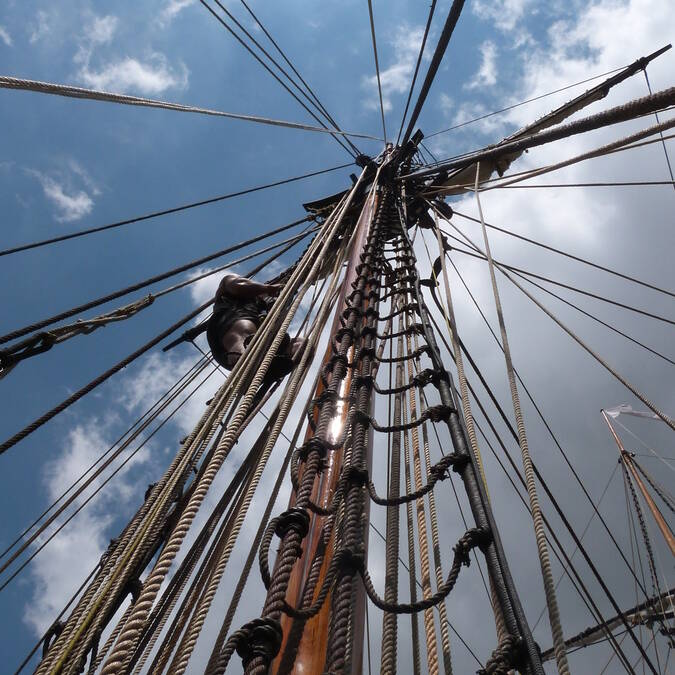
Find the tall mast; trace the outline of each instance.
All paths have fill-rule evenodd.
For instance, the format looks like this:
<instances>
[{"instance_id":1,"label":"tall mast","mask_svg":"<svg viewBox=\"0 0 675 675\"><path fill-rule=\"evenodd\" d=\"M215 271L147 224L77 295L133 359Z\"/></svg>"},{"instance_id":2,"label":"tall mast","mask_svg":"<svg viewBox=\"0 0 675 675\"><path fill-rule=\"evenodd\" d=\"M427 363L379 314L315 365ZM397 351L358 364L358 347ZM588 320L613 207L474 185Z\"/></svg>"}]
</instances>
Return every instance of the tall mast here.
<instances>
[{"instance_id":1,"label":"tall mast","mask_svg":"<svg viewBox=\"0 0 675 675\"><path fill-rule=\"evenodd\" d=\"M444 367L421 292L416 257L408 234L403 195L394 180L401 158L399 149L384 153L355 226L350 256L328 345L309 412L311 423L292 472L294 490L288 508L274 520L274 533L281 541L273 569L266 581L267 597L260 617L242 626L238 646L246 675L337 672L358 675L362 669L366 596L395 623L397 615L417 615L438 605L451 592L472 550L481 551L485 557L503 628L499 645L488 662L492 668L517 669L529 675L543 675L540 658L515 589L479 470L466 440L464 423L453 393L452 378ZM454 545L454 560L434 592L423 577L423 598L402 602L386 580L384 599L376 591L368 574L367 555L370 500L393 509L422 500L452 468L459 473L466 490L475 523ZM373 470L373 432L417 437L417 427L426 424L446 423L453 447L428 473L424 487L383 498L375 494ZM427 354L432 365L425 379L409 376L407 384L388 392L419 390L422 401L424 387L434 385L442 402L389 427L373 418L373 402L377 372L387 340L403 335L418 335L424 346L391 361L419 361L420 354ZM389 333L393 318L408 316L403 333ZM434 622L424 621L427 644L435 645ZM380 300L391 299L387 316L380 314ZM383 672L396 673L395 658L381 668Z\"/></svg>"},{"instance_id":2,"label":"tall mast","mask_svg":"<svg viewBox=\"0 0 675 675\"><path fill-rule=\"evenodd\" d=\"M621 440L612 425L605 411L601 410L602 414L619 449L620 453L620 460L629 472L637 484L654 519L664 539L670 550L671 554L675 557L675 537L672 531L668 525L661 512L649 493L640 476L636 470L630 453L626 451Z\"/></svg>"}]
</instances>

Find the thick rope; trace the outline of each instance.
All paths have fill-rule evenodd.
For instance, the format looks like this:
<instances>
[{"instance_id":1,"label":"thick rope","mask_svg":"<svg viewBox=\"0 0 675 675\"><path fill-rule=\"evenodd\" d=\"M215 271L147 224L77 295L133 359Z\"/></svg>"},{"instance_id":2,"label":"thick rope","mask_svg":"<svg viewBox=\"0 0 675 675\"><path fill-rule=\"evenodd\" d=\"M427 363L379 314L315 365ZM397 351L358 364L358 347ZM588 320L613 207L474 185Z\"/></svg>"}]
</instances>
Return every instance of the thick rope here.
<instances>
[{"instance_id":1,"label":"thick rope","mask_svg":"<svg viewBox=\"0 0 675 675\"><path fill-rule=\"evenodd\" d=\"M170 671L172 675L182 675L186 668L209 609L219 585L233 549L265 465L259 463L240 509L238 509L234 525L202 599L196 609L182 646L175 658ZM333 276L333 281L325 296L321 311L313 331L312 344L316 345L322 328L331 309L331 292L337 282L337 273L343 259L337 256ZM290 410L289 400L292 395L292 402L306 374L307 361L312 349L308 346L303 354L303 358L297 369L297 376L292 379L284 396L282 409ZM278 422L268 440L266 450L262 455L261 462L267 460L281 429Z\"/></svg>"},{"instance_id":2,"label":"thick rope","mask_svg":"<svg viewBox=\"0 0 675 675\"><path fill-rule=\"evenodd\" d=\"M503 310L496 280L495 267L490 248L479 195L479 178L480 162L477 162L475 192L482 229L491 282L500 329L511 395L517 427L519 443L521 450L523 466L531 510L543 580L558 670L561 675L569 675L569 671L563 633L545 531L536 486L517 386L505 324Z\"/></svg>"},{"instance_id":3,"label":"thick rope","mask_svg":"<svg viewBox=\"0 0 675 675\"><path fill-rule=\"evenodd\" d=\"M274 308L268 315L243 359L239 360L231 376L244 372L245 368L257 370L242 402L237 409L202 478L173 531L153 570L146 581L143 591L127 624L114 650L103 667L103 675L112 675L129 658L162 582L215 476L238 436L239 427L246 416L248 408L267 371L269 365L276 354L284 334L314 276L318 271L332 238L341 222L341 217L360 181L352 190L348 199L343 202L339 216L324 225L327 234L322 242L315 241L305 258L308 262L313 257L317 258L306 275L307 262L298 266L284 288ZM283 315L283 319L269 348L260 364L253 363L265 349L265 340L273 329L273 322ZM290 402L287 397L270 439L279 432L290 407ZM307 280L296 295L289 310L285 313L281 306L293 297L294 288L303 277ZM268 444L264 452L268 457L272 447ZM297 371L293 376L294 380L298 377ZM307 358L306 351L302 360Z\"/></svg>"},{"instance_id":4,"label":"thick rope","mask_svg":"<svg viewBox=\"0 0 675 675\"><path fill-rule=\"evenodd\" d=\"M409 583L410 600L412 605L417 603L417 581L414 524L412 502L406 501L406 516L408 551ZM421 675L421 670L419 636L419 625L417 613L411 611L410 616L411 620L413 671L415 675ZM405 486L406 494L409 495L412 491L410 464L410 444L409 435L406 429L403 433L405 480ZM403 425L407 425L407 408L403 406Z\"/></svg>"},{"instance_id":5,"label":"thick rope","mask_svg":"<svg viewBox=\"0 0 675 675\"><path fill-rule=\"evenodd\" d=\"M436 508L434 491L430 490L428 494L433 556L437 589L443 582L437 512ZM442 601L437 607L439 614L444 670L445 675L452 675L452 663L448 616L446 602ZM432 476L432 471L427 423L423 423L422 431L423 450L427 475ZM425 403L424 391L420 387L420 403L422 415L424 413ZM421 365L418 360L416 364L419 372ZM418 338L415 334L415 345L417 348Z\"/></svg>"},{"instance_id":6,"label":"thick rope","mask_svg":"<svg viewBox=\"0 0 675 675\"><path fill-rule=\"evenodd\" d=\"M445 262L444 249L436 213L434 212L435 231L438 244L446 299L446 304L441 307L449 334L457 370L459 387L464 420L470 445L480 471L486 494L489 500L489 493L479 446L477 439L469 395L460 340L457 327L453 301L449 283L449 277ZM500 643L507 637L507 631L505 621L492 579L490 577L490 602L492 607L498 639ZM432 273L436 279L435 273L432 267Z\"/></svg>"},{"instance_id":7,"label":"thick rope","mask_svg":"<svg viewBox=\"0 0 675 675\"><path fill-rule=\"evenodd\" d=\"M432 595L426 513L424 500L421 496L416 502L417 528L419 543L420 565L423 596L426 600ZM424 625L426 641L428 675L438 675L439 670L438 655L433 608L424 610ZM414 426L411 432L414 483L416 490L422 489L422 475L419 436L419 430ZM411 421L417 419L417 405L415 389L411 387L409 391L410 411ZM413 380L413 363L410 359L407 363L408 377L409 382ZM408 354L412 351L412 341L410 335L406 335L406 342ZM425 418L423 413L421 419Z\"/></svg>"},{"instance_id":8,"label":"thick rope","mask_svg":"<svg viewBox=\"0 0 675 675\"><path fill-rule=\"evenodd\" d=\"M374 140L383 140L374 136L358 133L349 132L257 116L233 113L140 97L72 86L6 76L0 76L0 88L29 91L74 98L111 102L135 106L149 107L221 117L256 123L309 131Z\"/></svg>"},{"instance_id":9,"label":"thick rope","mask_svg":"<svg viewBox=\"0 0 675 675\"><path fill-rule=\"evenodd\" d=\"M385 576L384 598L387 602L395 603L398 598L399 506L389 506L386 512ZM393 613L383 612L381 647L381 673L388 675L395 675L397 667L397 615ZM390 473L388 489L388 500L398 499L400 492L400 473L401 431L396 431L393 435L391 444ZM401 425L401 394L396 392L394 400L393 422L394 426ZM403 318L399 317L399 333L397 341L397 356L403 356ZM403 384L403 364L399 360L396 364L396 374L395 385L398 390Z\"/></svg>"}]
</instances>

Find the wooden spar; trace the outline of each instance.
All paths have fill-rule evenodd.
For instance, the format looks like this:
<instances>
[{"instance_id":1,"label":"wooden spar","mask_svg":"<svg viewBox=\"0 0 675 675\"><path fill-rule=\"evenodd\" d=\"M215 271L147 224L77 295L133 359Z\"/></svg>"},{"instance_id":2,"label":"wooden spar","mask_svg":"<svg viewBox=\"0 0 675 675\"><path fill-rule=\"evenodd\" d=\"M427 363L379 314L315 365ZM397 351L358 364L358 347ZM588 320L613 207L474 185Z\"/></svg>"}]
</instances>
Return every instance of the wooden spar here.
<instances>
[{"instance_id":1,"label":"wooden spar","mask_svg":"<svg viewBox=\"0 0 675 675\"><path fill-rule=\"evenodd\" d=\"M630 455L625 449L618 435L611 424L607 415L603 409L602 414L620 451L620 459L629 471L636 482L655 520L657 525L663 536L673 556L675 557L675 536L665 520L661 512L649 493L641 478L636 470L632 459Z\"/></svg>"},{"instance_id":2,"label":"wooden spar","mask_svg":"<svg viewBox=\"0 0 675 675\"><path fill-rule=\"evenodd\" d=\"M289 672L300 673L304 675L321 675L324 671L328 642L331 605L330 594L318 614L306 622L294 620L283 613L281 620L283 640L279 654L270 667L270 673L282 675ZM322 584L334 553L334 536L327 542L323 536L323 527L329 517L312 514L308 533L303 544L303 553L295 565L290 577L286 599L289 604L296 607L301 606L306 595L305 604L311 604ZM357 268L361 252L364 248L377 206L378 195L374 191L372 198L367 198L357 224L350 258L346 271L328 344L321 366L325 365L333 354L331 345L337 332L341 327L340 317L346 306L346 299L352 289L352 282L358 277ZM324 470L319 476L313 489L312 500L323 508L330 507L340 475L344 454L342 448L328 453ZM354 675L361 673L365 603L364 590L360 585L357 599L353 635L354 660ZM338 411L331 426L331 435L335 438L339 437L346 421L349 410L345 402L339 402ZM340 395L343 399L349 396L352 380L352 372L349 368L340 388ZM317 575L312 563L323 548L323 558ZM305 591L310 575L316 578L312 594ZM319 397L325 389L320 379L313 396ZM313 436L313 430L309 426L305 436L305 443ZM295 492L290 497L290 507L295 506ZM348 360L352 362L354 347L348 352ZM314 420L318 422L318 411L314 409ZM369 470L372 456L369 452ZM364 297L364 310L368 301Z\"/></svg>"}]
</instances>

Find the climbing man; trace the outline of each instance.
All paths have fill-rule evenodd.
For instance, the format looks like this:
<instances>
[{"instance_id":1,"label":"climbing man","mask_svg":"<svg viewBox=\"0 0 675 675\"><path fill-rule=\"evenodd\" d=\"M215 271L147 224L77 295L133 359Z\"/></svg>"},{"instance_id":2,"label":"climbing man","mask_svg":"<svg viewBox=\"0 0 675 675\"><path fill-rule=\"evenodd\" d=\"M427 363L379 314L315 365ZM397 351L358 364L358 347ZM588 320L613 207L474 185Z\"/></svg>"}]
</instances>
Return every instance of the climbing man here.
<instances>
[{"instance_id":1,"label":"climbing man","mask_svg":"<svg viewBox=\"0 0 675 675\"><path fill-rule=\"evenodd\" d=\"M207 339L214 359L227 370L231 370L241 357L272 306L275 298L282 290L282 285L259 283L247 278L228 273L221 281L215 295L213 313L207 324ZM270 365L266 378L269 381L280 380L292 371L306 343L304 338L291 338L285 333L276 356Z\"/></svg>"}]
</instances>

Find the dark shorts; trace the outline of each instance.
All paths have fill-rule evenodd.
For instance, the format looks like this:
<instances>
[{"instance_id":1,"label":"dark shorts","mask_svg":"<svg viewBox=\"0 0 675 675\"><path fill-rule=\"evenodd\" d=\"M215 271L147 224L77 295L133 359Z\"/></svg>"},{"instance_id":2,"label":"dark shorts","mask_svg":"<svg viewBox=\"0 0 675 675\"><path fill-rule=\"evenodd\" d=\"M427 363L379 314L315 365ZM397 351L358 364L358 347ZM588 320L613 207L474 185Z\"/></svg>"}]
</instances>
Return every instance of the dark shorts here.
<instances>
[{"instance_id":1,"label":"dark shorts","mask_svg":"<svg viewBox=\"0 0 675 675\"><path fill-rule=\"evenodd\" d=\"M228 357L227 353L224 349L222 343L223 338L238 319L240 317L233 317L229 314L225 313L219 313L212 316L208 323L206 334L208 343L212 354L217 363L229 370Z\"/></svg>"},{"instance_id":2,"label":"dark shorts","mask_svg":"<svg viewBox=\"0 0 675 675\"><path fill-rule=\"evenodd\" d=\"M234 316L225 312L213 315L209 321L206 333L209 346L212 354L217 363L228 370L232 369L228 362L228 353L224 349L222 344L223 338L237 320L244 317ZM265 379L280 380L293 370L292 360L288 355L290 344L290 337L285 334L277 354L270 365ZM254 323L258 322L249 319Z\"/></svg>"}]
</instances>

